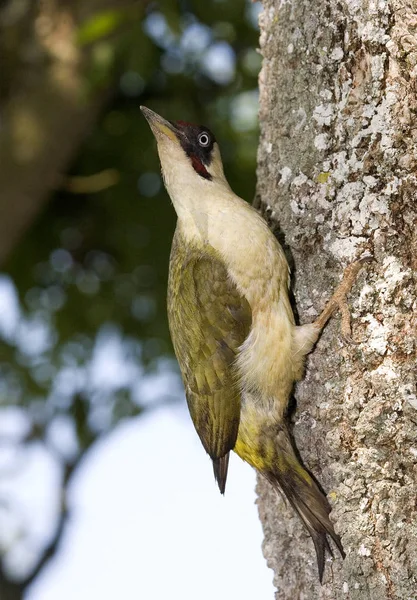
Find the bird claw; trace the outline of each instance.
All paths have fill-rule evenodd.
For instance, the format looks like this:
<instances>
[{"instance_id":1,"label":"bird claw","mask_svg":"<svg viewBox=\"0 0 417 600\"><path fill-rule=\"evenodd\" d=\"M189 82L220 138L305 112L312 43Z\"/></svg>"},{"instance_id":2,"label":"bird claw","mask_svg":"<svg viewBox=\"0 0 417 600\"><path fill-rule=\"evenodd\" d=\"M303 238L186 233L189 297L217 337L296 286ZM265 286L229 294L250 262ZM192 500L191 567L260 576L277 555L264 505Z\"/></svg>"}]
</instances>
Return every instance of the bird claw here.
<instances>
[{"instance_id":1,"label":"bird claw","mask_svg":"<svg viewBox=\"0 0 417 600\"><path fill-rule=\"evenodd\" d=\"M375 262L375 258L371 252L365 251L351 266L353 273L352 280L348 287L342 291L337 303L341 314L341 337L345 344L350 345L357 345L360 343L353 339L351 327L351 315L347 300L347 294L356 278L357 274L360 270L362 265L365 263Z\"/></svg>"},{"instance_id":2,"label":"bird claw","mask_svg":"<svg viewBox=\"0 0 417 600\"><path fill-rule=\"evenodd\" d=\"M375 258L373 254L370 251L366 251L358 258L357 262L362 263L364 263L375 262Z\"/></svg>"},{"instance_id":3,"label":"bird claw","mask_svg":"<svg viewBox=\"0 0 417 600\"><path fill-rule=\"evenodd\" d=\"M351 333L351 320L350 311L347 302L347 295L350 291L353 284L364 263L368 263L375 260L373 255L369 251L365 251L357 260L349 265L345 270L342 280L319 317L314 324L321 330L325 324L338 307L341 313L341 336L345 343L350 345L357 344L353 339Z\"/></svg>"},{"instance_id":4,"label":"bird claw","mask_svg":"<svg viewBox=\"0 0 417 600\"><path fill-rule=\"evenodd\" d=\"M342 332L340 338L341 336L342 341L347 345L353 346L354 345L359 345L359 342L355 340L354 339L351 334L346 334Z\"/></svg>"}]
</instances>

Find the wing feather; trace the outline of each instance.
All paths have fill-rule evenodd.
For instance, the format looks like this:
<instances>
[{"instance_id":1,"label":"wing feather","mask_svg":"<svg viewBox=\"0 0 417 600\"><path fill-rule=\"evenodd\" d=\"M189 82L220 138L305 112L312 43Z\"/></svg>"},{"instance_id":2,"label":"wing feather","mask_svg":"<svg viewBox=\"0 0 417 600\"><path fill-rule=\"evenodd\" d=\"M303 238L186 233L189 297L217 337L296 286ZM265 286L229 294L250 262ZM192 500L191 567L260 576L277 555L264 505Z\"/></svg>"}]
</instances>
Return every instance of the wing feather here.
<instances>
[{"instance_id":1,"label":"wing feather","mask_svg":"<svg viewBox=\"0 0 417 600\"><path fill-rule=\"evenodd\" d=\"M240 392L234 364L239 348L249 334L252 319L250 306L231 280L224 262L210 246L202 251L185 243L177 229L172 246L168 292L168 314L172 340L184 383L189 410L195 427L205 449L213 460L214 472L220 488L223 493L227 476L228 454L235 444L238 432L240 415Z\"/></svg>"}]
</instances>

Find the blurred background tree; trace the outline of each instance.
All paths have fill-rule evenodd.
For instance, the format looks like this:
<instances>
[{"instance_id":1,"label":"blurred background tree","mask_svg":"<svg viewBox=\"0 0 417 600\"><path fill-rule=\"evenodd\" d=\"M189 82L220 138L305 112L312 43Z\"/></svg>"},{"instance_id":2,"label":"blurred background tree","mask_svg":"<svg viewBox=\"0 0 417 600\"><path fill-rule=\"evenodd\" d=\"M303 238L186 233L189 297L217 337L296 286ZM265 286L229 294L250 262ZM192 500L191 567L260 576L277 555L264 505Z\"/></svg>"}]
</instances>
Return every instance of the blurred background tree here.
<instances>
[{"instance_id":1,"label":"blurred background tree","mask_svg":"<svg viewBox=\"0 0 417 600\"><path fill-rule=\"evenodd\" d=\"M58 549L68 518L66 494L71 479L90 446L122 420L180 398L181 388L169 339L165 310L167 267L175 216L162 184L157 156L150 131L138 108L143 103L170 119L181 119L209 125L220 141L227 175L233 190L250 201L254 195L257 137L257 77L260 66L257 20L258 6L244 0L169 1L127 0L1 0L0 5L0 262L2 271L0 287L0 600L18 600ZM51 459L56 476L55 517L45 540L36 535L37 525L22 518L9 480L31 451ZM164 385L151 385L158 376Z\"/></svg>"}]
</instances>

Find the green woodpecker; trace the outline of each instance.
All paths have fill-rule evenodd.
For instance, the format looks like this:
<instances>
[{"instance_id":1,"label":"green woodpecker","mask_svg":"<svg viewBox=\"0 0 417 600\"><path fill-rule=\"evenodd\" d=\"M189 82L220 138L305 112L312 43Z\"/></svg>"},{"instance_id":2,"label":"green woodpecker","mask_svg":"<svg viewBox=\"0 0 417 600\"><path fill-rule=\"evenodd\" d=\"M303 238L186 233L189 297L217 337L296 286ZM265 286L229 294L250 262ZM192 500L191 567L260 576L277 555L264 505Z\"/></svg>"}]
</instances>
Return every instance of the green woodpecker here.
<instances>
[{"instance_id":1,"label":"green woodpecker","mask_svg":"<svg viewBox=\"0 0 417 600\"><path fill-rule=\"evenodd\" d=\"M297 459L285 419L287 406L294 383L302 377L305 356L310 352L327 320L339 306L342 310L342 328L346 335L349 331L349 316L346 305L346 295L362 265L361 260L347 267L344 278L320 317L312 324L296 326L288 297L289 269L283 250L263 219L254 208L233 193L225 177L218 145L214 136L208 128L179 121L171 123L146 107L140 107L156 138L164 182L178 217L170 259L168 294L168 315L172 340L181 371L191 418L203 445L213 462L214 474L222 494L225 488L230 450L234 451L260 473L278 490L282 490L308 529L316 550L320 581L324 570L325 550L331 551L326 535L331 536L343 557L343 548L329 518L330 506L325 496Z\"/></svg>"}]
</instances>

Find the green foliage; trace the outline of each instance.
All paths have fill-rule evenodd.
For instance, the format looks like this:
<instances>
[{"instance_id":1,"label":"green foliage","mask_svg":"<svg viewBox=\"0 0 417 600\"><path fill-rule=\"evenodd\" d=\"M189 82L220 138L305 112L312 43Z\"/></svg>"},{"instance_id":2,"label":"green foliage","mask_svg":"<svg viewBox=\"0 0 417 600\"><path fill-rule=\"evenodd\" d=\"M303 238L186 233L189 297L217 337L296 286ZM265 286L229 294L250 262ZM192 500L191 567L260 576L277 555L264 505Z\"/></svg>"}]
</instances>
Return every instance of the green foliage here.
<instances>
[{"instance_id":1,"label":"green foliage","mask_svg":"<svg viewBox=\"0 0 417 600\"><path fill-rule=\"evenodd\" d=\"M25 315L36 315L52 329L54 342L41 354L45 362L55 366L42 384L34 377L30 360L16 360L16 348L11 344L7 352L10 369L17 367L20 380L23 384L21 401L26 402L49 390L73 337L86 336L92 348L96 334L105 323L112 323L125 335L136 337L143 346L142 360L149 366L158 355L171 353L165 311L165 296L168 258L175 216L160 179L158 160L152 136L138 108L143 102L168 118L206 123L215 131L221 145L227 175L236 192L250 200L254 190L255 154L257 131L252 122L239 128L239 101L248 102L244 94L256 88L256 71L248 66L248 54L256 44L256 30L247 18L248 3L195 2L191 4L193 12L174 10L171 2L159 4L160 11L150 11L144 21L134 23L112 39L112 52L118 55L117 66L112 69L112 78L118 82L112 102L108 105L95 129L87 138L68 176L89 176L109 168L118 173L118 183L94 194L74 194L64 189L58 191L15 253L7 268L17 288ZM81 43L93 43L119 28L127 13L120 10L109 10L95 15L80 27L77 37ZM226 44L235 57L235 72L223 86L214 81L205 67L205 56L219 41Z\"/></svg>"},{"instance_id":2,"label":"green foliage","mask_svg":"<svg viewBox=\"0 0 417 600\"><path fill-rule=\"evenodd\" d=\"M169 119L180 119L209 125L220 142L227 178L235 191L251 202L255 187L255 164L257 140L256 109L257 72L260 62L256 52L257 30L250 15L255 6L246 1L222 2L212 0L175 3L166 0L149 7L145 15L117 8L97 13L79 26L76 38L81 47L88 46L90 60L86 69L86 90L98 90L112 81L112 94L94 130L89 132L61 188L57 190L5 267L16 288L21 311L19 333L4 339L1 349L0 406L13 403L26 409L35 437L44 438L53 419L64 416L72 419L80 455L100 435L125 416L137 415L144 407L139 382L150 373L169 370L173 356L167 323L165 303L169 254L176 216L162 184L154 139L138 107L143 103ZM92 382L90 374L95 353L111 339L122 349L123 361L134 373L109 385ZM99 191L91 194L91 175Z\"/></svg>"},{"instance_id":3,"label":"green foliage","mask_svg":"<svg viewBox=\"0 0 417 600\"><path fill-rule=\"evenodd\" d=\"M119 9L100 11L95 14L80 25L77 32L77 43L80 45L90 44L98 40L115 32L118 27L126 20L127 16L126 11Z\"/></svg>"}]
</instances>

